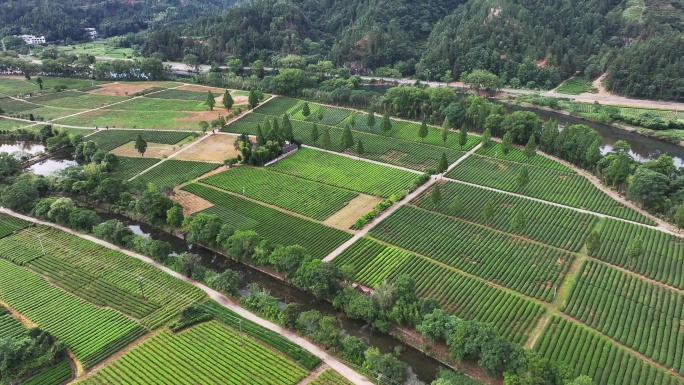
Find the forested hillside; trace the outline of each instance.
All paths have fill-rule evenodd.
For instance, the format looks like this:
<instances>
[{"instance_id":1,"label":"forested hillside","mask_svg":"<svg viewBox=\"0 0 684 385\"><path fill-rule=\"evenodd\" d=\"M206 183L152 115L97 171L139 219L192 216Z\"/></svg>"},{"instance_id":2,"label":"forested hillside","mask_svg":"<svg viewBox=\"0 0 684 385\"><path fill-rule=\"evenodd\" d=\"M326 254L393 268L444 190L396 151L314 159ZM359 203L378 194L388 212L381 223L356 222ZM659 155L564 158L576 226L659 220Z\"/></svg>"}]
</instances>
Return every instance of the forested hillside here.
<instances>
[{"instance_id":1,"label":"forested hillside","mask_svg":"<svg viewBox=\"0 0 684 385\"><path fill-rule=\"evenodd\" d=\"M188 20L223 9L232 4L234 0L210 0L194 1L172 0L143 0L139 1L109 0L101 1L83 0L0 0L0 36L5 35L27 34L44 35L48 41L71 39L82 40L86 38L84 27L96 27L100 34L106 37L144 30L156 26L167 26L174 22Z\"/></svg>"}]
</instances>

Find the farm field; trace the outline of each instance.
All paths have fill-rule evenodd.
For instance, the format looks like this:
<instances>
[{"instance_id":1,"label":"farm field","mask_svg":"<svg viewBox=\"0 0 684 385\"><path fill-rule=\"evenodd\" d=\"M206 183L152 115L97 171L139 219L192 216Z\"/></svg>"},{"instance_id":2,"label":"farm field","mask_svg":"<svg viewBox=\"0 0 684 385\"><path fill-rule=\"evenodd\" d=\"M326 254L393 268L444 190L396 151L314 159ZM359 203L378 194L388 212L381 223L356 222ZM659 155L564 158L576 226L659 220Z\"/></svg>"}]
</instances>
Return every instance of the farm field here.
<instances>
[{"instance_id":1,"label":"farm field","mask_svg":"<svg viewBox=\"0 0 684 385\"><path fill-rule=\"evenodd\" d=\"M110 151L127 143L135 140L139 133L145 141L152 143L166 144L173 145L191 136L191 133L180 132L156 131L134 130L100 130L87 137L87 140L91 140L97 143L100 148L105 150Z\"/></svg>"},{"instance_id":2,"label":"farm field","mask_svg":"<svg viewBox=\"0 0 684 385\"><path fill-rule=\"evenodd\" d=\"M172 188L180 184L196 178L217 168L221 164L169 159L161 163L157 166L142 174L135 178L133 181L142 183L146 185L150 183L161 189Z\"/></svg>"},{"instance_id":3,"label":"farm field","mask_svg":"<svg viewBox=\"0 0 684 385\"><path fill-rule=\"evenodd\" d=\"M119 102L125 101L127 97L113 96L96 95L75 91L64 91L43 96L27 98L26 101L40 105L61 108L85 110L92 109Z\"/></svg>"},{"instance_id":4,"label":"farm field","mask_svg":"<svg viewBox=\"0 0 684 385\"><path fill-rule=\"evenodd\" d=\"M571 254L495 231L432 212L411 207L403 206L370 230L369 235L375 238L411 251L477 276L494 283L508 287L523 294L549 302L553 299L554 289L562 282L567 271L574 258Z\"/></svg>"},{"instance_id":5,"label":"farm field","mask_svg":"<svg viewBox=\"0 0 684 385\"><path fill-rule=\"evenodd\" d=\"M239 332L216 321L212 321L197 325L175 334L164 330L139 345L112 363L79 382L79 384L163 383L184 384L192 385L201 383L241 384L254 383L269 385L294 385L309 372L257 342L248 336L240 337Z\"/></svg>"},{"instance_id":6,"label":"farm field","mask_svg":"<svg viewBox=\"0 0 684 385\"><path fill-rule=\"evenodd\" d=\"M203 101L187 100L157 99L146 97L132 99L126 102L115 105L106 109L110 110L125 111L144 111L148 112L155 111L202 111L209 110L209 108ZM176 90L168 90L168 92L173 92ZM215 107L216 111L220 109ZM221 108L220 110L225 110Z\"/></svg>"},{"instance_id":7,"label":"farm field","mask_svg":"<svg viewBox=\"0 0 684 385\"><path fill-rule=\"evenodd\" d=\"M541 306L520 296L508 293L482 281L463 275L454 270L429 260L378 242L368 238L361 238L332 261L338 266L351 265L357 272L357 281L371 287L376 287L386 279L390 280L398 275L406 274L415 279L417 293L422 298L434 298L439 301L445 311L458 317L492 323L504 337L515 342L524 343L544 311Z\"/></svg>"},{"instance_id":8,"label":"farm field","mask_svg":"<svg viewBox=\"0 0 684 385\"><path fill-rule=\"evenodd\" d=\"M317 376L313 381L308 384L312 385L354 385L338 373L331 369L327 369Z\"/></svg>"},{"instance_id":9,"label":"farm field","mask_svg":"<svg viewBox=\"0 0 684 385\"><path fill-rule=\"evenodd\" d=\"M40 91L40 88L35 84L25 80L23 77L15 76L17 77L6 77L2 76L4 77L0 77L0 94L3 94L13 96L22 95L30 93L36 93Z\"/></svg>"},{"instance_id":10,"label":"farm field","mask_svg":"<svg viewBox=\"0 0 684 385\"><path fill-rule=\"evenodd\" d=\"M576 76L563 82L555 91L559 93L567 94L576 95L587 92L590 93L596 93L599 91L593 85L591 80L584 76Z\"/></svg>"},{"instance_id":11,"label":"farm field","mask_svg":"<svg viewBox=\"0 0 684 385\"><path fill-rule=\"evenodd\" d=\"M419 175L410 172L376 164L366 162L307 148L300 148L296 153L285 158L268 167L269 170L355 191L385 198L393 194L401 194L412 188Z\"/></svg>"},{"instance_id":12,"label":"farm field","mask_svg":"<svg viewBox=\"0 0 684 385\"><path fill-rule=\"evenodd\" d=\"M507 155L504 155L499 142L494 142L487 148L482 147L476 151L476 153L483 156L531 165L570 173L576 173L572 169L554 160L539 154L534 155L533 157L528 159L523 150L514 146Z\"/></svg>"},{"instance_id":13,"label":"farm field","mask_svg":"<svg viewBox=\"0 0 684 385\"><path fill-rule=\"evenodd\" d=\"M152 94L145 97L155 99L168 99L185 100L189 100L203 102L207 99L207 91L203 92L177 89L168 89L163 91ZM222 93L212 92L213 96L217 98L222 95Z\"/></svg>"},{"instance_id":14,"label":"farm field","mask_svg":"<svg viewBox=\"0 0 684 385\"><path fill-rule=\"evenodd\" d=\"M667 385L681 385L684 381L677 375L643 361L633 354L592 330L553 315L537 342L534 349L547 358L566 363L573 372L574 377L583 374L591 376L596 384L631 384L648 385L652 384Z\"/></svg>"},{"instance_id":15,"label":"farm field","mask_svg":"<svg viewBox=\"0 0 684 385\"><path fill-rule=\"evenodd\" d=\"M154 158L130 157L118 156L119 164L115 170L109 174L112 177L126 180L133 177L143 171L152 166L160 161L160 159Z\"/></svg>"},{"instance_id":16,"label":"farm field","mask_svg":"<svg viewBox=\"0 0 684 385\"><path fill-rule=\"evenodd\" d=\"M652 221L641 214L621 204L597 188L582 176L543 168L523 165L519 163L480 157L474 154L445 175L449 178L512 192L570 206L589 210L600 213L647 224L654 225ZM523 167L527 167L529 172L529 183L521 189L516 185L516 179L519 172Z\"/></svg>"},{"instance_id":17,"label":"farm field","mask_svg":"<svg viewBox=\"0 0 684 385\"><path fill-rule=\"evenodd\" d=\"M416 206L487 226L503 231L521 235L534 240L571 251L578 252L583 247L586 237L600 220L596 216L503 193L480 188L455 182L447 182L440 185L442 201L437 207L433 204L430 198L430 189L412 201ZM518 211L524 214L526 225L521 229L515 231L512 227L513 219ZM492 216L487 221L483 215L484 210L489 202L492 206ZM450 206L457 197L462 207L458 213L454 213Z\"/></svg>"},{"instance_id":18,"label":"farm field","mask_svg":"<svg viewBox=\"0 0 684 385\"><path fill-rule=\"evenodd\" d=\"M65 360L54 365L49 368L38 373L38 374L23 382L22 385L59 385L70 379L72 375L71 369L69 361Z\"/></svg>"},{"instance_id":19,"label":"farm field","mask_svg":"<svg viewBox=\"0 0 684 385\"><path fill-rule=\"evenodd\" d=\"M615 220L605 220L605 224L600 233L600 246L594 257L614 265L633 271L638 274L648 277L679 289L684 289L684 276L682 272L682 260L684 260L684 246L680 237L667 234L657 230ZM637 237L641 237L643 244L643 254L636 258L629 258L627 251L631 242Z\"/></svg>"},{"instance_id":20,"label":"farm field","mask_svg":"<svg viewBox=\"0 0 684 385\"><path fill-rule=\"evenodd\" d=\"M118 128L140 129L179 130L197 130L197 122L203 120L210 120L219 116L217 110L212 113L208 111L199 114L191 112L167 111L140 111L132 110L128 111L101 109L65 118L59 120L58 124L86 127L96 127L103 128L107 127Z\"/></svg>"},{"instance_id":21,"label":"farm field","mask_svg":"<svg viewBox=\"0 0 684 385\"><path fill-rule=\"evenodd\" d=\"M4 307L0 306L0 339L14 337L21 334L26 330L22 324L18 321L14 319L7 309Z\"/></svg>"},{"instance_id":22,"label":"farm field","mask_svg":"<svg viewBox=\"0 0 684 385\"><path fill-rule=\"evenodd\" d=\"M24 228L29 227L31 223L15 217L8 215L4 214L0 214L0 238L2 238Z\"/></svg>"},{"instance_id":23,"label":"farm field","mask_svg":"<svg viewBox=\"0 0 684 385\"><path fill-rule=\"evenodd\" d=\"M361 157L423 172L427 168L436 168L442 154L446 154L448 162L452 163L464 155L464 152L425 144L411 142L379 135L354 131L353 136L355 143L359 140L363 142L364 152ZM224 127L222 131L240 134L245 133L256 135L258 125L266 119L272 120L273 117L256 113L251 113ZM302 139L304 144L322 148L321 138L315 144L311 137L311 130L313 126L311 122L292 120L293 131L296 137ZM343 129L338 127L318 125L319 132L323 136L323 130L328 130L331 144L329 150L342 153L341 141ZM355 146L345 152L355 156Z\"/></svg>"},{"instance_id":24,"label":"farm field","mask_svg":"<svg viewBox=\"0 0 684 385\"><path fill-rule=\"evenodd\" d=\"M114 310L99 308L79 298L64 292L52 286L44 279L36 274L3 259L0 259L0 299L36 323L42 328L52 334L59 340L65 343L83 363L85 367L89 367L105 358L118 349L113 347L128 343L145 333L144 329L131 319Z\"/></svg>"},{"instance_id":25,"label":"farm field","mask_svg":"<svg viewBox=\"0 0 684 385\"><path fill-rule=\"evenodd\" d=\"M330 186L257 167L239 166L202 179L199 182L239 194L298 213L316 220L323 221L342 208L359 195L353 192Z\"/></svg>"},{"instance_id":26,"label":"farm field","mask_svg":"<svg viewBox=\"0 0 684 385\"><path fill-rule=\"evenodd\" d=\"M226 159L235 158L239 155L241 155L240 151L235 149L234 145L237 135L225 134L211 135L195 145L191 148L187 149L182 152L177 154L173 159L210 162L216 162L223 163Z\"/></svg>"},{"instance_id":27,"label":"farm field","mask_svg":"<svg viewBox=\"0 0 684 385\"><path fill-rule=\"evenodd\" d=\"M64 52L77 55L85 54L97 57L102 57L122 59L134 57L132 48L117 47L112 43L105 40L103 41L94 41L85 43L61 46L58 46L57 49Z\"/></svg>"},{"instance_id":28,"label":"farm field","mask_svg":"<svg viewBox=\"0 0 684 385\"><path fill-rule=\"evenodd\" d=\"M303 246L313 257L322 259L333 250L350 238L351 234L325 226L316 222L291 215L218 190L210 187L194 183L184 186L183 190L194 194L209 201L215 205L203 212L215 214L239 230L253 230L274 244L291 245L297 244ZM273 226L274 222L280 226Z\"/></svg>"},{"instance_id":29,"label":"farm field","mask_svg":"<svg viewBox=\"0 0 684 385\"><path fill-rule=\"evenodd\" d=\"M679 373L684 375L684 368L682 356L684 348L684 331L680 329L684 321L681 309L684 302L684 295L657 285L650 283L597 262L587 261L582 266L563 312L583 322L589 326Z\"/></svg>"},{"instance_id":30,"label":"farm field","mask_svg":"<svg viewBox=\"0 0 684 385\"><path fill-rule=\"evenodd\" d=\"M30 122L17 121L15 120L0 118L0 130L14 130L20 128L25 127L31 124ZM2 107L2 100L0 100L0 107Z\"/></svg>"},{"instance_id":31,"label":"farm field","mask_svg":"<svg viewBox=\"0 0 684 385\"><path fill-rule=\"evenodd\" d=\"M134 316L139 316L143 325L150 328L159 328L176 314L178 310L204 297L203 291L165 274L161 274L155 267L121 253L90 242L50 227L40 226L22 231L14 235L0 239L0 257L18 265L26 265L48 276L55 284L84 299L97 304L106 304ZM144 278L146 302L137 299L141 291L137 279L140 275ZM46 253L44 258L40 245L35 242L39 233Z\"/></svg>"}]
</instances>

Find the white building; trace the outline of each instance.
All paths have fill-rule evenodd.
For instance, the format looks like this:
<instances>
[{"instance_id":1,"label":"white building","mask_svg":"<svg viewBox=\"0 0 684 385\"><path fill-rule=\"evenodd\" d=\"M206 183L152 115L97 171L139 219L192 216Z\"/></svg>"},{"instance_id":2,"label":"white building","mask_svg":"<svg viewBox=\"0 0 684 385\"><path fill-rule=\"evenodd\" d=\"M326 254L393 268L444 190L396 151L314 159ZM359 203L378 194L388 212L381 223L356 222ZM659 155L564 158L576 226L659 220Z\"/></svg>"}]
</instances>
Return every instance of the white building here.
<instances>
[{"instance_id":1,"label":"white building","mask_svg":"<svg viewBox=\"0 0 684 385\"><path fill-rule=\"evenodd\" d=\"M30 44L41 44L46 42L44 36L24 35L14 35L14 37L18 37L22 39L25 43Z\"/></svg>"},{"instance_id":2,"label":"white building","mask_svg":"<svg viewBox=\"0 0 684 385\"><path fill-rule=\"evenodd\" d=\"M94 28L85 28L85 29L89 36L91 40L93 40L97 39L99 35L96 29Z\"/></svg>"}]
</instances>

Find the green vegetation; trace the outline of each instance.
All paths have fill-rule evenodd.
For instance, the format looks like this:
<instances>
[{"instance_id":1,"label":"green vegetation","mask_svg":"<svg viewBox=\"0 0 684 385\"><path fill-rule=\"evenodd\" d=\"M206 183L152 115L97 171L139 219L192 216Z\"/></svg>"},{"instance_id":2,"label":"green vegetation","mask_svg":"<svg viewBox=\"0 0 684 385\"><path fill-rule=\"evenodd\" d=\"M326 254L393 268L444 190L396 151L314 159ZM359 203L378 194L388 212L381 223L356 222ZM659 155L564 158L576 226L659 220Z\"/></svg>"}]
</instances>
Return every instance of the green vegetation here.
<instances>
[{"instance_id":1,"label":"green vegetation","mask_svg":"<svg viewBox=\"0 0 684 385\"><path fill-rule=\"evenodd\" d=\"M528 158L525 154L523 150L515 147L510 148L509 154L504 154L501 143L496 142L487 147L482 147L476 151L476 153L487 157L496 158L519 163L523 163L531 165L570 173L574 173L574 170L552 159L539 154L537 154L531 158Z\"/></svg>"},{"instance_id":2,"label":"green vegetation","mask_svg":"<svg viewBox=\"0 0 684 385\"><path fill-rule=\"evenodd\" d=\"M64 292L52 286L41 277L25 269L3 259L0 263L0 299L36 323L41 327L69 346L74 353L83 363L86 368L95 364L122 347L146 332L134 321L113 310L98 308L85 301Z\"/></svg>"},{"instance_id":3,"label":"green vegetation","mask_svg":"<svg viewBox=\"0 0 684 385\"><path fill-rule=\"evenodd\" d=\"M239 230L253 230L273 244L290 245L302 245L313 257L322 259L340 245L350 238L350 234L301 218L222 192L210 187L197 184L190 184L182 188L217 205L203 211L209 213L216 214L227 223ZM273 226L275 222L279 226Z\"/></svg>"},{"instance_id":4,"label":"green vegetation","mask_svg":"<svg viewBox=\"0 0 684 385\"><path fill-rule=\"evenodd\" d=\"M406 274L416 281L416 291L420 297L437 299L447 313L466 319L472 319L491 323L507 339L514 342L525 342L530 332L544 311L542 307L520 296L508 293L482 281L462 275L458 271L428 260L363 237L332 261L338 266L351 265L357 272L357 282L376 288L386 279L390 281L399 275Z\"/></svg>"},{"instance_id":5,"label":"green vegetation","mask_svg":"<svg viewBox=\"0 0 684 385\"><path fill-rule=\"evenodd\" d=\"M202 298L205 294L200 290L165 274L160 274L157 268L121 253L90 242L50 227L40 226L0 239L0 257L19 265L26 265L46 275L53 283L94 304L110 306L141 319L142 324L151 328L160 327L176 314L178 310ZM140 284L136 279L143 276L145 300L140 300ZM37 242L39 234L46 256L42 254L41 242ZM41 321L35 320L40 325Z\"/></svg>"},{"instance_id":6,"label":"green vegetation","mask_svg":"<svg viewBox=\"0 0 684 385\"><path fill-rule=\"evenodd\" d=\"M317 220L322 221L341 209L359 195L350 191L287 175L261 168L241 166L200 180L200 182L239 194L301 214Z\"/></svg>"},{"instance_id":7,"label":"green vegetation","mask_svg":"<svg viewBox=\"0 0 684 385\"><path fill-rule=\"evenodd\" d=\"M198 91L194 91L175 89L169 89L146 96L148 98L170 99L189 100L203 102L207 99L207 93ZM220 93L213 93L216 98L221 95Z\"/></svg>"},{"instance_id":8,"label":"green vegetation","mask_svg":"<svg viewBox=\"0 0 684 385\"><path fill-rule=\"evenodd\" d=\"M221 164L170 159L161 163L157 166L135 178L134 181L146 184L151 183L161 189L167 189L196 178L213 170L220 166Z\"/></svg>"},{"instance_id":9,"label":"green vegetation","mask_svg":"<svg viewBox=\"0 0 684 385\"><path fill-rule=\"evenodd\" d=\"M684 288L684 280L679 267L684 256L684 248L680 237L667 234L658 230L615 220L604 219L605 223L600 232L600 247L597 252L591 255L601 260L630 270L636 273L680 289ZM643 241L643 254L635 257L630 257L628 251L631 241L639 236Z\"/></svg>"},{"instance_id":10,"label":"green vegetation","mask_svg":"<svg viewBox=\"0 0 684 385\"><path fill-rule=\"evenodd\" d=\"M202 308L224 323L234 328L240 328L245 333L280 351L299 363L307 369L312 370L321 363L320 359L298 345L294 344L289 340L278 333L259 325L240 316L236 313L222 306L214 301L210 301L202 303Z\"/></svg>"},{"instance_id":11,"label":"green vegetation","mask_svg":"<svg viewBox=\"0 0 684 385\"><path fill-rule=\"evenodd\" d=\"M582 248L586 237L600 219L594 215L582 213L573 210L555 206L507 194L454 182L448 182L440 185L443 203L436 206L430 200L429 192L424 193L412 202L419 207L484 225L506 232L512 232L540 242L576 252ZM510 227L514 216L518 212L523 212L527 223L522 229L516 231ZM492 206L491 214L486 218L483 213L488 203ZM460 203L460 209L455 211L452 205L454 199L458 199Z\"/></svg>"},{"instance_id":12,"label":"green vegetation","mask_svg":"<svg viewBox=\"0 0 684 385\"><path fill-rule=\"evenodd\" d=\"M430 168L436 169L441 155L445 153L450 164L464 155L462 151L448 149L416 142L411 142L379 135L355 131L351 134L355 140L362 140L365 152L361 157L373 160L396 165L420 171ZM256 136L257 130L257 125L262 123L266 118L271 119L272 117L255 113L251 113L224 127L223 131L241 134L246 133ZM341 141L343 129L337 127L318 125L320 131L327 130L330 138L330 145L326 146L322 138L318 140L315 146L326 149L338 152L342 151ZM296 120L292 120L293 129L295 137L302 140L305 144L314 146L311 135L311 131L314 123ZM357 155L351 149L350 154Z\"/></svg>"},{"instance_id":13,"label":"green vegetation","mask_svg":"<svg viewBox=\"0 0 684 385\"><path fill-rule=\"evenodd\" d=\"M6 308L0 306L0 339L11 338L21 334L26 330L23 326L19 321L15 320Z\"/></svg>"},{"instance_id":14,"label":"green vegetation","mask_svg":"<svg viewBox=\"0 0 684 385\"><path fill-rule=\"evenodd\" d=\"M30 124L31 123L20 121L12 120L10 119L0 118L0 130L14 130L18 128L24 127ZM4 99L0 99L0 109L1 107L2 109L3 105L2 103Z\"/></svg>"},{"instance_id":15,"label":"green vegetation","mask_svg":"<svg viewBox=\"0 0 684 385\"><path fill-rule=\"evenodd\" d=\"M13 96L22 95L30 93L36 93L40 91L38 86L28 81L21 79L2 77L0 77L0 93L7 95Z\"/></svg>"},{"instance_id":16,"label":"green vegetation","mask_svg":"<svg viewBox=\"0 0 684 385\"><path fill-rule=\"evenodd\" d=\"M27 380L22 383L24 385L59 385L70 379L72 376L71 367L69 361L65 360L43 371Z\"/></svg>"},{"instance_id":17,"label":"green vegetation","mask_svg":"<svg viewBox=\"0 0 684 385\"><path fill-rule=\"evenodd\" d=\"M88 127L97 127L101 128L108 127L148 129L175 130L196 130L196 122L190 121L183 121L183 118L187 118L192 116L192 112L168 111L140 111L132 110L126 111L106 109L101 109L70 117L59 120L59 124Z\"/></svg>"},{"instance_id":18,"label":"green vegetation","mask_svg":"<svg viewBox=\"0 0 684 385\"><path fill-rule=\"evenodd\" d=\"M57 49L68 54L84 55L92 55L96 57L116 58L118 59L131 58L135 57L133 49L116 46L116 39L111 39L113 40L95 41L78 44L62 46L58 46Z\"/></svg>"},{"instance_id":19,"label":"green vegetation","mask_svg":"<svg viewBox=\"0 0 684 385\"><path fill-rule=\"evenodd\" d=\"M0 214L0 238L2 238L15 232L15 231L23 229L30 226L31 223L15 217L8 215L4 214Z\"/></svg>"},{"instance_id":20,"label":"green vegetation","mask_svg":"<svg viewBox=\"0 0 684 385\"><path fill-rule=\"evenodd\" d=\"M96 142L100 148L106 151L110 151L124 144L135 140L138 135L141 135L143 139L147 142L163 144L175 144L185 139L191 135L190 133L178 132L168 132L136 130L101 130L87 137L87 139Z\"/></svg>"},{"instance_id":21,"label":"green vegetation","mask_svg":"<svg viewBox=\"0 0 684 385\"><path fill-rule=\"evenodd\" d=\"M684 333L681 329L684 319L679 309L684 301L684 295L619 271L607 265L587 260L582 266L563 311L567 314L581 321L604 334L683 375L684 367L680 347L684 340Z\"/></svg>"},{"instance_id":22,"label":"green vegetation","mask_svg":"<svg viewBox=\"0 0 684 385\"><path fill-rule=\"evenodd\" d=\"M471 156L448 173L447 177L467 182L517 193L574 207L581 208L601 213L648 224L654 224L651 220L637 212L624 206L594 186L583 176L538 167L522 165L518 163L477 156ZM529 182L522 190L516 183L516 176L524 166L529 170Z\"/></svg>"},{"instance_id":23,"label":"green vegetation","mask_svg":"<svg viewBox=\"0 0 684 385\"><path fill-rule=\"evenodd\" d=\"M402 194L415 187L418 175L410 172L354 159L308 148L300 148L296 153L285 158L268 167L268 170L276 171L282 173L338 187L385 198L395 194Z\"/></svg>"},{"instance_id":24,"label":"green vegetation","mask_svg":"<svg viewBox=\"0 0 684 385\"><path fill-rule=\"evenodd\" d=\"M307 371L258 343L248 336L241 336L237 331L214 321L198 325L176 334L163 331L142 343L109 365L83 380L80 384L164 383L185 384L210 383L247 383L254 382L271 385L293 385L306 375Z\"/></svg>"},{"instance_id":25,"label":"green vegetation","mask_svg":"<svg viewBox=\"0 0 684 385\"><path fill-rule=\"evenodd\" d=\"M317 376L314 380L309 383L311 385L354 385L347 380L347 379L331 369L327 369Z\"/></svg>"},{"instance_id":26,"label":"green vegetation","mask_svg":"<svg viewBox=\"0 0 684 385\"><path fill-rule=\"evenodd\" d=\"M566 363L574 372L575 376L585 374L593 378L595 384L652 384L679 385L683 382L677 375L666 371L643 361L623 348L588 328L556 316L553 316L535 345L535 349L547 359Z\"/></svg>"},{"instance_id":27,"label":"green vegetation","mask_svg":"<svg viewBox=\"0 0 684 385\"><path fill-rule=\"evenodd\" d=\"M119 163L114 172L110 173L110 177L126 180L133 177L152 166L161 160L154 158L130 157L118 156Z\"/></svg>"},{"instance_id":28,"label":"green vegetation","mask_svg":"<svg viewBox=\"0 0 684 385\"><path fill-rule=\"evenodd\" d=\"M87 110L97 108L126 100L126 97L105 95L97 95L74 91L67 91L45 95L47 96L34 97L27 99L28 102L45 106L72 109Z\"/></svg>"},{"instance_id":29,"label":"green vegetation","mask_svg":"<svg viewBox=\"0 0 684 385\"><path fill-rule=\"evenodd\" d=\"M210 108L201 101L164 99L144 98L136 98L123 103L118 104L106 109L110 110L123 111L139 111L144 112L167 111L206 111Z\"/></svg>"},{"instance_id":30,"label":"green vegetation","mask_svg":"<svg viewBox=\"0 0 684 385\"><path fill-rule=\"evenodd\" d=\"M370 230L369 234L373 237L419 254L527 295L549 302L553 299L554 290L562 281L574 258L571 254L562 252L545 246L464 222L445 216L427 211L410 207L400 207L397 211Z\"/></svg>"},{"instance_id":31,"label":"green vegetation","mask_svg":"<svg viewBox=\"0 0 684 385\"><path fill-rule=\"evenodd\" d=\"M592 85L592 81L583 76L575 76L563 82L555 91L559 93L576 95L587 92L590 93L597 93L598 89Z\"/></svg>"}]
</instances>

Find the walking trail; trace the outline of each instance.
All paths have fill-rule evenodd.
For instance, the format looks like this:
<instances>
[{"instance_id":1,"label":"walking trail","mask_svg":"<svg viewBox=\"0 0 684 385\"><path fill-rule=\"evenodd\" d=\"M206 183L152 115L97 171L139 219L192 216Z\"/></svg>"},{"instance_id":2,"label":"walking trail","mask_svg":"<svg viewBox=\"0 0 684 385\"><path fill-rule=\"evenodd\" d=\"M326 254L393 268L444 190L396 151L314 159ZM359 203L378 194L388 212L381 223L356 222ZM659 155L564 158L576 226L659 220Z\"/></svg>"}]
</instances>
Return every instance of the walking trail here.
<instances>
[{"instance_id":1,"label":"walking trail","mask_svg":"<svg viewBox=\"0 0 684 385\"><path fill-rule=\"evenodd\" d=\"M83 234L59 225L43 221L11 211L5 208L0 208L0 212L35 223L52 227L82 238L113 250L116 250L125 254L152 265L168 274L184 281L204 291L209 297L228 309L238 314L242 317L259 325L275 332L307 350L314 355L320 358L323 362L353 383L361 385L373 385L373 383L332 356L322 349L296 334L273 323L263 319L231 302L226 296L188 277L182 275L143 255L121 248L110 243L86 234Z\"/></svg>"}]
</instances>

